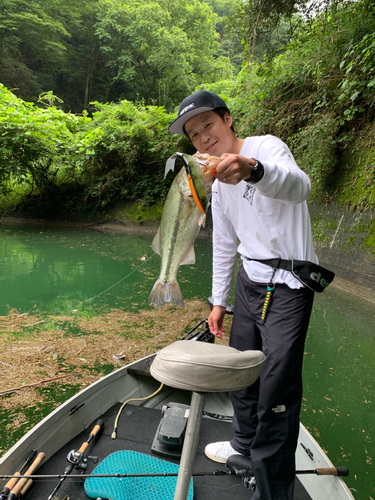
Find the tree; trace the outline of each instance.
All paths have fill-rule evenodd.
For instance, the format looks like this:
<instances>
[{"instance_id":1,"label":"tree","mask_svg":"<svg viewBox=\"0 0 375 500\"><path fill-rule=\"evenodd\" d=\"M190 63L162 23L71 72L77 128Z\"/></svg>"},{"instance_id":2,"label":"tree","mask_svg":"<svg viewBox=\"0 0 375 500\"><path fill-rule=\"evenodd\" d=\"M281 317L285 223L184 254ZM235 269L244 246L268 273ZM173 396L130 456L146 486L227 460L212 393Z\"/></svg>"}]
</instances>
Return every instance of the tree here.
<instances>
[{"instance_id":1,"label":"tree","mask_svg":"<svg viewBox=\"0 0 375 500\"><path fill-rule=\"evenodd\" d=\"M51 76L57 72L66 62L66 49L65 42L69 34L62 23L56 17L56 11L54 2L31 2L27 0L3 0L0 6L0 81L6 83L8 87L16 89L21 94L28 99L36 99L39 93L45 90L51 90L53 83ZM45 89L46 81L50 83L50 89Z\"/></svg>"},{"instance_id":2,"label":"tree","mask_svg":"<svg viewBox=\"0 0 375 500\"><path fill-rule=\"evenodd\" d=\"M331 5L335 5L346 2L344 0L314 0L310 1L304 0L245 0L238 4L238 8L236 17L242 21L244 41L246 45L248 58L254 55L262 58L265 52L274 57L278 52L274 47L281 46L286 47L292 38L296 28L302 23L305 29L309 20L313 22L317 14L323 11L327 11Z\"/></svg>"},{"instance_id":3,"label":"tree","mask_svg":"<svg viewBox=\"0 0 375 500\"><path fill-rule=\"evenodd\" d=\"M218 35L215 30L216 16L208 5L197 0L173 2L169 0L135 0L130 4L125 0L101 0L96 27L96 31L101 43L101 49L107 60L107 94L104 100L109 100L114 93L132 101L144 99L146 103L153 103L166 106L169 110L199 83L213 81L225 75L231 76L232 67L227 57L220 56L215 59L214 55L218 47Z\"/></svg>"},{"instance_id":4,"label":"tree","mask_svg":"<svg viewBox=\"0 0 375 500\"><path fill-rule=\"evenodd\" d=\"M169 0L85 0L78 2L74 0L2 0L0 7L0 81L26 100L35 102L39 94L51 90L63 99L65 111L79 112L88 108L90 101L117 101L121 99L166 105L169 110L197 85L232 76L233 67L230 61L234 51L218 26L222 22L207 3L198 0L173 2ZM211 0L222 16L228 11L236 0Z\"/></svg>"},{"instance_id":5,"label":"tree","mask_svg":"<svg viewBox=\"0 0 375 500\"><path fill-rule=\"evenodd\" d=\"M105 87L103 83L103 76L105 72L105 60L100 52L100 42L95 33L95 26L98 7L98 0L83 0L79 2L72 0L66 0L64 12L61 13L71 35L66 43L67 59L67 64L62 66L56 78L57 93L66 102L65 109L75 112L80 112L88 107L90 100L100 100L104 97Z\"/></svg>"},{"instance_id":6,"label":"tree","mask_svg":"<svg viewBox=\"0 0 375 500\"><path fill-rule=\"evenodd\" d=\"M201 0L208 4L217 15L216 30L219 35L219 46L217 55L223 55L229 58L232 64L236 67L238 71L241 69L243 60L244 46L242 42L242 27L241 23L235 22L233 25L232 19L235 15L238 3L237 0Z\"/></svg>"}]
</instances>

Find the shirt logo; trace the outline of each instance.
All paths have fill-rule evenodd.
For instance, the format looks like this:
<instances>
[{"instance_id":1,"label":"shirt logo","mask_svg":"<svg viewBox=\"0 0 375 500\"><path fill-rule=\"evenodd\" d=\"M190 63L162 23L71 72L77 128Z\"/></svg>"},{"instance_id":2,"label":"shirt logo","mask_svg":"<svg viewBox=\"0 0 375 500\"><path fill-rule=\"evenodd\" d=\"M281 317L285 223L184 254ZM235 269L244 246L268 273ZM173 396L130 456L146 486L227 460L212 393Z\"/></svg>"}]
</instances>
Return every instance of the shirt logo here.
<instances>
[{"instance_id":1,"label":"shirt logo","mask_svg":"<svg viewBox=\"0 0 375 500\"><path fill-rule=\"evenodd\" d=\"M244 198L249 201L250 205L252 205L255 192L256 189L255 186L249 183L246 183L246 186L245 191L243 197Z\"/></svg>"},{"instance_id":2,"label":"shirt logo","mask_svg":"<svg viewBox=\"0 0 375 500\"><path fill-rule=\"evenodd\" d=\"M195 107L195 103L192 103L190 104L181 110L180 115L180 116L192 108Z\"/></svg>"}]
</instances>

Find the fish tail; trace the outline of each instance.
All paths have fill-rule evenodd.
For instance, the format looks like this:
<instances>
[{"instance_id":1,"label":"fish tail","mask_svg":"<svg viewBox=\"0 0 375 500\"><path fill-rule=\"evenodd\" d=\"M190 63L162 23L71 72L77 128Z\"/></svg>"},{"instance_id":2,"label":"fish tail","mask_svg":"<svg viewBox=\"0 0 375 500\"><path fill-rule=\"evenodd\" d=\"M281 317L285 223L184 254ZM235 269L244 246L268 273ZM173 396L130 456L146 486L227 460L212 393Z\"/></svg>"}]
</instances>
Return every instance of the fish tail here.
<instances>
[{"instance_id":1,"label":"fish tail","mask_svg":"<svg viewBox=\"0 0 375 500\"><path fill-rule=\"evenodd\" d=\"M150 294L149 299L149 305L157 307L158 306L162 306L169 302L184 307L184 303L180 287L177 281L169 282L165 282L165 283L158 279L155 284Z\"/></svg>"}]
</instances>

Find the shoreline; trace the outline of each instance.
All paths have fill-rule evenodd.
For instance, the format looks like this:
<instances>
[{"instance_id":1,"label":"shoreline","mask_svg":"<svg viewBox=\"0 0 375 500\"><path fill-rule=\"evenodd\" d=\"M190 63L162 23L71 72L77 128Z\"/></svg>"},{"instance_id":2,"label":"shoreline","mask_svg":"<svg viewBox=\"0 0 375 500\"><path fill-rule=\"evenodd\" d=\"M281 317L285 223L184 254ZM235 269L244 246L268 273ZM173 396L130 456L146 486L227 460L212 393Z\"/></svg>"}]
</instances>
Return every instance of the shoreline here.
<instances>
[{"instance_id":1,"label":"shoreline","mask_svg":"<svg viewBox=\"0 0 375 500\"><path fill-rule=\"evenodd\" d=\"M79 220L75 221L69 220L47 219L35 219L19 217L8 217L0 216L0 225L9 226L24 226L26 225L36 227L49 227L91 230L107 233L111 232L115 233L155 235L159 227L160 221L145 221L138 223L126 220L116 219L94 220ZM198 237L210 237L210 230L207 225L206 228L201 228Z\"/></svg>"},{"instance_id":2,"label":"shoreline","mask_svg":"<svg viewBox=\"0 0 375 500\"><path fill-rule=\"evenodd\" d=\"M127 221L114 219L84 220L72 220L50 219L36 219L24 217L0 216L0 225L15 225L20 226L24 225L49 227L62 227L76 229L93 229L105 231L131 232L148 233L156 231L159 223L155 221L138 223Z\"/></svg>"}]
</instances>

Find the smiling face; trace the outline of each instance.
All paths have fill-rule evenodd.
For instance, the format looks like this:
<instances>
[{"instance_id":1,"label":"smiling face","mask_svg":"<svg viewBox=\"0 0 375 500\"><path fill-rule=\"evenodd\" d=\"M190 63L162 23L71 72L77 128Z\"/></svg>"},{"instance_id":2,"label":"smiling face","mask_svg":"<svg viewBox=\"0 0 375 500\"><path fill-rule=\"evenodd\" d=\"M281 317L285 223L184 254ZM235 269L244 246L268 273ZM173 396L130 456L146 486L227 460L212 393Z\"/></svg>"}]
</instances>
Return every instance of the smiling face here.
<instances>
[{"instance_id":1,"label":"smiling face","mask_svg":"<svg viewBox=\"0 0 375 500\"><path fill-rule=\"evenodd\" d=\"M207 153L213 156L220 156L225 153L239 153L242 141L237 138L231 129L232 121L232 116L228 113L226 113L223 120L215 111L207 111L195 116L186 122L185 127L185 131L196 149L202 154Z\"/></svg>"}]
</instances>

